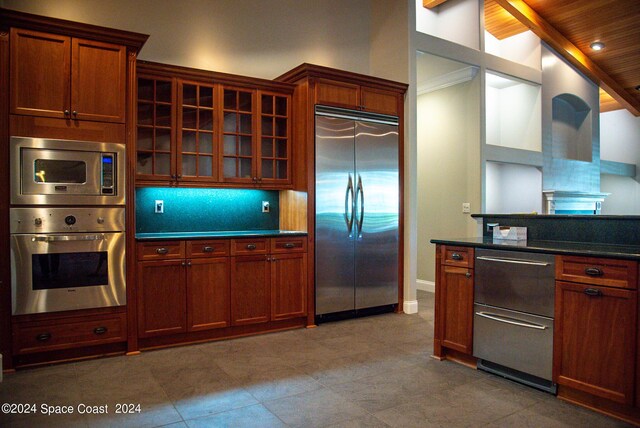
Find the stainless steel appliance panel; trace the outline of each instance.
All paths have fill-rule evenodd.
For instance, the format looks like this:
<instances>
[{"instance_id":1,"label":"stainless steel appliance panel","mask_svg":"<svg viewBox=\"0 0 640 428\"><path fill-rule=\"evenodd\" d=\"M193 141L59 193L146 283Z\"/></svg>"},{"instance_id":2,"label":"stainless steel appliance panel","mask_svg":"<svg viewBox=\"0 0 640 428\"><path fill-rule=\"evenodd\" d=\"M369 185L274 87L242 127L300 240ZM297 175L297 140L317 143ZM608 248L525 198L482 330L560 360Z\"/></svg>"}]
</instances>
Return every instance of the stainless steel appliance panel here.
<instances>
[{"instance_id":1,"label":"stainless steel appliance panel","mask_svg":"<svg viewBox=\"0 0 640 428\"><path fill-rule=\"evenodd\" d=\"M125 237L123 232L107 233L32 234L17 234L11 236L12 296L12 311L14 315L122 305L126 304L125 269Z\"/></svg>"},{"instance_id":2,"label":"stainless steel appliance panel","mask_svg":"<svg viewBox=\"0 0 640 428\"><path fill-rule=\"evenodd\" d=\"M17 205L123 205L125 197L125 145L117 143L95 142L19 137L12 136L10 140L11 154L10 166L11 188L11 203Z\"/></svg>"},{"instance_id":3,"label":"stainless steel appliance panel","mask_svg":"<svg viewBox=\"0 0 640 428\"><path fill-rule=\"evenodd\" d=\"M320 315L330 313L350 310L354 309L354 200L355 194L354 173L354 143L355 125L353 121L337 118L316 116L316 202L315 213L316 217L315 234L316 314Z\"/></svg>"},{"instance_id":4,"label":"stainless steel appliance panel","mask_svg":"<svg viewBox=\"0 0 640 428\"><path fill-rule=\"evenodd\" d=\"M65 232L92 232L125 231L125 209L121 207L43 207L30 207L28 208L10 208L10 234L19 234L48 233Z\"/></svg>"},{"instance_id":5,"label":"stainless steel appliance panel","mask_svg":"<svg viewBox=\"0 0 640 428\"><path fill-rule=\"evenodd\" d=\"M514 251L481 249L475 251L475 277L474 302L553 318L554 314L555 270L555 259L553 255L536 253Z\"/></svg>"},{"instance_id":6,"label":"stainless steel appliance panel","mask_svg":"<svg viewBox=\"0 0 640 428\"><path fill-rule=\"evenodd\" d=\"M365 121L357 121L355 131L355 214L355 303L356 309L380 306L398 303L398 243L399 193L398 150L398 126Z\"/></svg>"},{"instance_id":7,"label":"stainless steel appliance panel","mask_svg":"<svg viewBox=\"0 0 640 428\"><path fill-rule=\"evenodd\" d=\"M474 335L473 348L475 357L495 363L551 381L552 377L552 366L554 319L475 303L474 308Z\"/></svg>"}]
</instances>

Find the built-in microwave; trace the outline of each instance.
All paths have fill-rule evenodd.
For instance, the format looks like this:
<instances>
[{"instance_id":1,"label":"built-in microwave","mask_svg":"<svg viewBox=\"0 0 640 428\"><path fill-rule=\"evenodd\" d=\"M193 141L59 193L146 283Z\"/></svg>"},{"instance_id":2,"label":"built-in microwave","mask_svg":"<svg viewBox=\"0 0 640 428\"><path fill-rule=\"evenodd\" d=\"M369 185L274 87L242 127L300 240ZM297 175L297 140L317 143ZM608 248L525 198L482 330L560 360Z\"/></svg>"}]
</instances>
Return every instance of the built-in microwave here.
<instances>
[{"instance_id":1,"label":"built-in microwave","mask_svg":"<svg viewBox=\"0 0 640 428\"><path fill-rule=\"evenodd\" d=\"M125 192L125 144L113 143L21 137L10 138L11 154L11 203L15 205L123 205Z\"/></svg>"}]
</instances>

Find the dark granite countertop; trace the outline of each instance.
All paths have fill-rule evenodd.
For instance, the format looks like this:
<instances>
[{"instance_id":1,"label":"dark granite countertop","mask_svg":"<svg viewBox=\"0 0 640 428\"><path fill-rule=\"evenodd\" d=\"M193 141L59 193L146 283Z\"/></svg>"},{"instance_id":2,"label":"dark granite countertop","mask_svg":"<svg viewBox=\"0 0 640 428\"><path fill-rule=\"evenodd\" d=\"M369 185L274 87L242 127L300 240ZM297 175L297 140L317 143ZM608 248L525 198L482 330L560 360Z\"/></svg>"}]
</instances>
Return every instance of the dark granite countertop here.
<instances>
[{"instance_id":1,"label":"dark granite countertop","mask_svg":"<svg viewBox=\"0 0 640 428\"><path fill-rule=\"evenodd\" d=\"M471 238L435 239L431 239L430 243L494 249L505 249L509 250L561 254L579 255L586 256L618 258L625 259L640 260L640 246L634 246L607 244L580 242L558 241L529 240L525 241L501 240L495 240L491 237L473 237Z\"/></svg>"},{"instance_id":2,"label":"dark granite countertop","mask_svg":"<svg viewBox=\"0 0 640 428\"><path fill-rule=\"evenodd\" d=\"M245 230L241 231L211 231L189 232L171 232L149 233L136 233L136 240L158 240L181 239L227 238L265 237L305 236L307 235L307 232L300 231L278 230Z\"/></svg>"}]
</instances>

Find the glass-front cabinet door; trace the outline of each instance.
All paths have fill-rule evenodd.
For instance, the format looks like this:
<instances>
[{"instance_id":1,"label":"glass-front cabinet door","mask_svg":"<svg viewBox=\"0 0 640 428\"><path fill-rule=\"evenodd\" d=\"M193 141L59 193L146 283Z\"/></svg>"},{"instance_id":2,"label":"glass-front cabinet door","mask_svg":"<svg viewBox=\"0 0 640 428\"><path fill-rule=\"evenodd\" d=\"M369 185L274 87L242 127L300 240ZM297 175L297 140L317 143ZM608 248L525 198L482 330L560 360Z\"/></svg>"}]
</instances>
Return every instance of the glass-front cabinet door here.
<instances>
[{"instance_id":1,"label":"glass-front cabinet door","mask_svg":"<svg viewBox=\"0 0 640 428\"><path fill-rule=\"evenodd\" d=\"M255 122L254 124L255 91L224 87L222 90L223 94L222 135L222 181L257 183L256 169L254 163L255 143L254 138Z\"/></svg>"},{"instance_id":2,"label":"glass-front cabinet door","mask_svg":"<svg viewBox=\"0 0 640 428\"><path fill-rule=\"evenodd\" d=\"M139 180L169 180L175 177L175 173L173 157L175 152L175 141L173 131L175 113L173 99L175 91L173 80L147 77L140 77L138 81L137 100L137 114L136 129L137 133L136 146L136 175Z\"/></svg>"},{"instance_id":3,"label":"glass-front cabinet door","mask_svg":"<svg viewBox=\"0 0 640 428\"><path fill-rule=\"evenodd\" d=\"M257 174L259 183L286 183L290 182L291 156L291 126L289 118L290 96L271 93L260 91L259 95L260 101L260 115L259 146L257 164L258 169Z\"/></svg>"},{"instance_id":4,"label":"glass-front cabinet door","mask_svg":"<svg viewBox=\"0 0 640 428\"><path fill-rule=\"evenodd\" d=\"M177 179L187 181L216 181L218 177L218 154L216 150L215 119L215 111L217 107L214 102L215 88L213 84L207 84L183 81L178 86L179 96L178 103L179 109L177 131Z\"/></svg>"}]
</instances>

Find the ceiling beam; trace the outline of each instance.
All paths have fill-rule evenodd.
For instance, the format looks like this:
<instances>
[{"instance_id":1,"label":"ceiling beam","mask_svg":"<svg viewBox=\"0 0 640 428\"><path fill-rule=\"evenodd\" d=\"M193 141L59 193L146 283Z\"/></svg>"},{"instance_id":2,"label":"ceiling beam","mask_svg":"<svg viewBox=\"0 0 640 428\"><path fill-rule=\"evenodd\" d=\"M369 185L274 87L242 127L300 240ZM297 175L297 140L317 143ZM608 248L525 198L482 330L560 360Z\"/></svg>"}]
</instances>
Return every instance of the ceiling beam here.
<instances>
[{"instance_id":1,"label":"ceiling beam","mask_svg":"<svg viewBox=\"0 0 640 428\"><path fill-rule=\"evenodd\" d=\"M423 7L430 9L434 8L447 1L448 0L423 0Z\"/></svg>"},{"instance_id":2,"label":"ceiling beam","mask_svg":"<svg viewBox=\"0 0 640 428\"><path fill-rule=\"evenodd\" d=\"M583 73L608 93L623 106L636 116L640 116L640 102L630 94L610 76L591 60L579 49L522 0L494 0L534 33L549 45Z\"/></svg>"}]
</instances>

